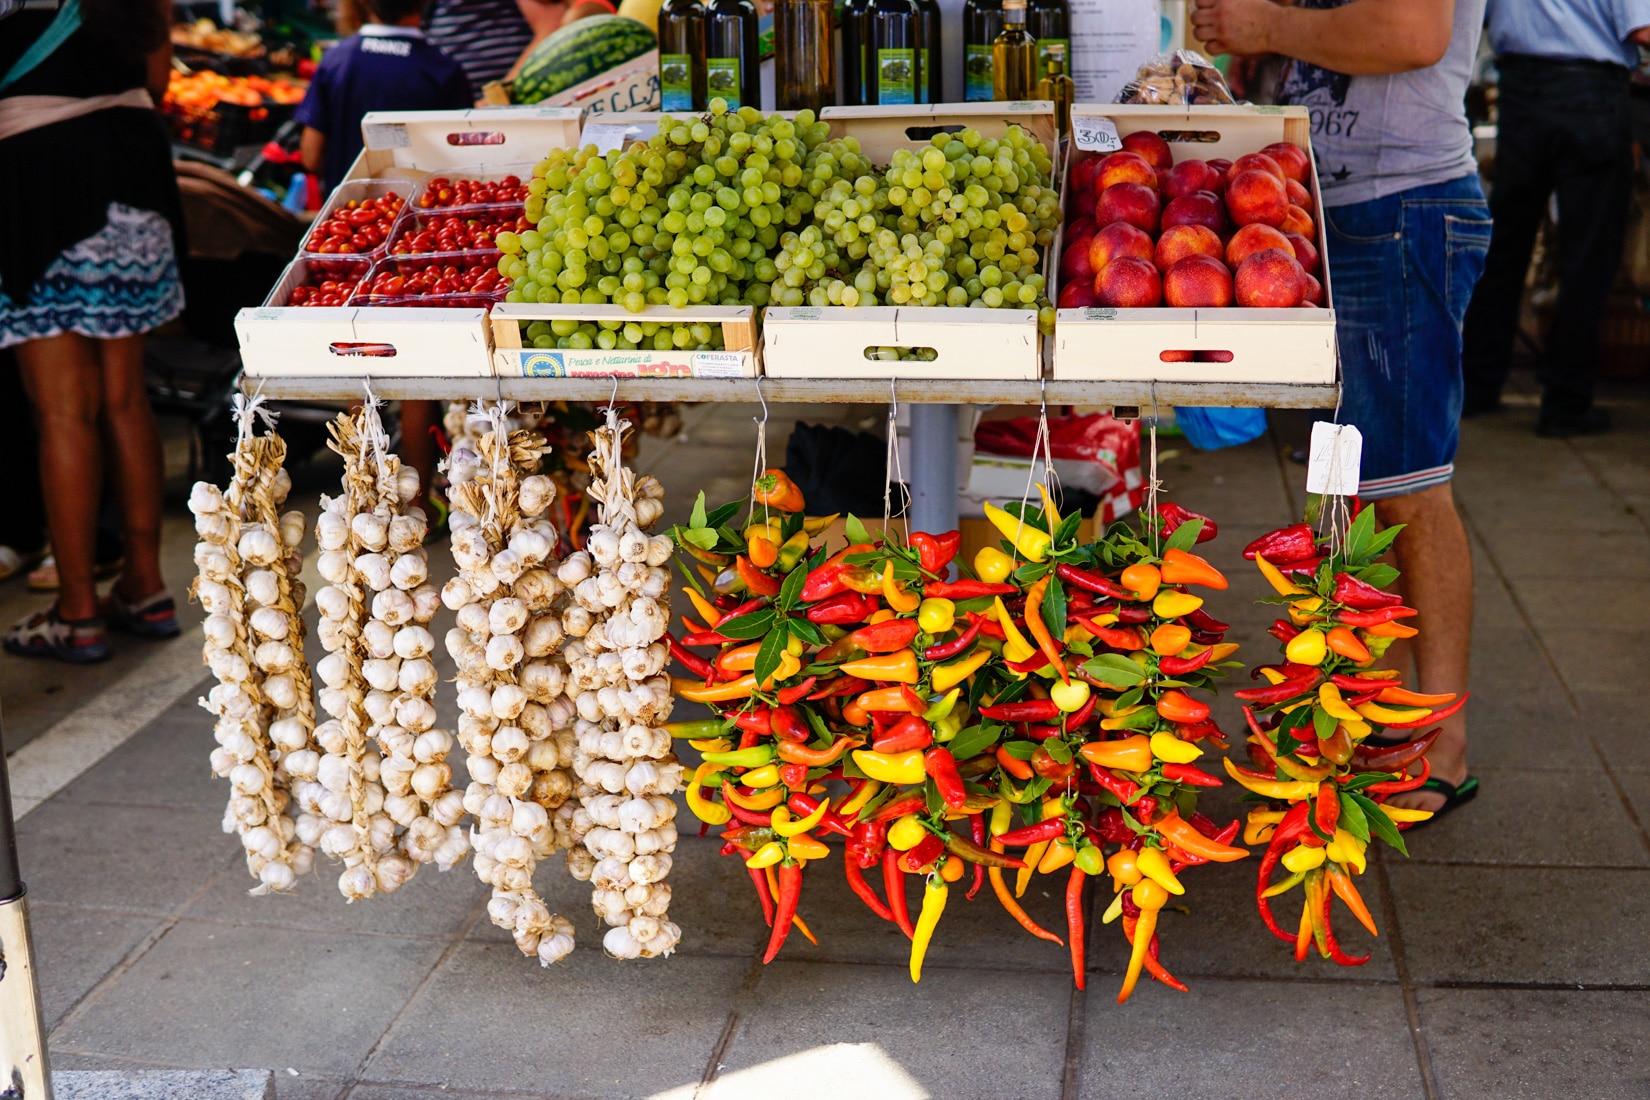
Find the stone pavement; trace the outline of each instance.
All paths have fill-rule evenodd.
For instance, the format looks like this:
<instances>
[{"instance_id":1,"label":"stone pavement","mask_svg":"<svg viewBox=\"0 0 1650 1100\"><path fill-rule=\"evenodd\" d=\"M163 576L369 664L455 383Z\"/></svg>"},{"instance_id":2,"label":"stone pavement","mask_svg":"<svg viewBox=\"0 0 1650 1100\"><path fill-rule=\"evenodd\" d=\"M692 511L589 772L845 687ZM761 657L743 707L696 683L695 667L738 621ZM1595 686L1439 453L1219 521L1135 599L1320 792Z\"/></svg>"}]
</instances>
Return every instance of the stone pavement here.
<instances>
[{"instance_id":1,"label":"stone pavement","mask_svg":"<svg viewBox=\"0 0 1650 1100\"><path fill-rule=\"evenodd\" d=\"M192 691L20 822L20 846L33 909L54 1063L59 1069L273 1068L282 1100L383 1100L439 1096L733 1100L761 1096L1072 1098L1175 1094L1205 1097L1640 1097L1650 1094L1650 742L1638 693L1650 671L1650 404L1639 391L1616 400L1617 431L1597 441L1536 440L1530 406L1466 425L1457 485L1478 568L1472 764L1485 785L1476 804L1411 838L1412 860L1381 855L1362 885L1383 930L1379 941L1348 931L1348 950L1375 952L1363 969L1296 963L1253 913L1253 861L1191 871L1186 912L1168 911L1162 926L1164 962L1192 988L1183 995L1146 981L1126 1008L1112 1003L1127 949L1116 929L1092 924L1088 995L1074 993L1065 951L1025 936L988 896L950 905L919 986L906 976L904 939L851 898L829 861L810 877L802 908L822 943L793 940L773 966L758 963L763 933L745 874L708 839L685 836L678 847L673 914L686 936L672 960L621 964L603 957L585 886L551 865L538 877L550 903L579 924L580 949L551 971L524 960L484 916L484 891L467 869L422 872L397 894L346 907L326 870L289 897L251 898L236 842L217 828L227 787L206 769L211 724ZM1234 582L1216 607L1253 663L1272 651L1259 578L1238 559L1250 537L1297 516L1303 474L1266 438L1238 450L1167 457L1162 466L1173 497L1222 521L1214 556ZM690 409L686 439L644 451L682 513L699 487L713 500L739 495L749 471L750 409ZM1034 918L1057 925L1058 896L1039 882L1026 897ZM1219 818L1238 807L1224 789L1211 801ZM776 424L821 410L774 409ZM835 409L849 423L877 409Z\"/></svg>"}]
</instances>

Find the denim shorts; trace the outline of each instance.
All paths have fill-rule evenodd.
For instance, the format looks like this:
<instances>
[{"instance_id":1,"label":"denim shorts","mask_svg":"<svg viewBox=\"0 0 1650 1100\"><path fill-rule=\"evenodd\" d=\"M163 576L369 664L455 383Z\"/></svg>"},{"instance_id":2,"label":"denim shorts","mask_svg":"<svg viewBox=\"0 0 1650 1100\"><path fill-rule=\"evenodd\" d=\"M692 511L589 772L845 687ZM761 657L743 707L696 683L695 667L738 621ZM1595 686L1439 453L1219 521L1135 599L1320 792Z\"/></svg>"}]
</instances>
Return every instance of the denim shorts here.
<instances>
[{"instance_id":1,"label":"denim shorts","mask_svg":"<svg viewBox=\"0 0 1650 1100\"><path fill-rule=\"evenodd\" d=\"M1462 396L1462 323L1490 241L1492 223L1478 178L1473 175L1360 203L1328 208L1323 212L1344 388L1339 420L1356 426L1363 435L1360 495L1370 500L1409 494L1450 481L1457 447Z\"/></svg>"}]
</instances>

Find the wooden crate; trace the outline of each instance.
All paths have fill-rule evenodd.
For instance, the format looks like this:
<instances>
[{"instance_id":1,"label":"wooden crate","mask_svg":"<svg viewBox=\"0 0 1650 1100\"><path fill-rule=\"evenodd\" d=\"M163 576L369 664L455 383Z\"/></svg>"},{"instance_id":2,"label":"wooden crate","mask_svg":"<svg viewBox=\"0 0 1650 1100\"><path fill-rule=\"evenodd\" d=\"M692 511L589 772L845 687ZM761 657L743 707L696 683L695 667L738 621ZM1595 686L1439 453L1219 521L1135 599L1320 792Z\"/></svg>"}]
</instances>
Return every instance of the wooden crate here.
<instances>
[{"instance_id":1,"label":"wooden crate","mask_svg":"<svg viewBox=\"0 0 1650 1100\"><path fill-rule=\"evenodd\" d=\"M814 378L947 378L1037 380L1041 375L1043 356L1035 309L980 309L908 306L854 307L769 307L763 313L764 372L771 377ZM1031 101L886 107L826 107L821 114L836 136L854 135L863 151L875 162L884 165L897 149L919 147L940 130L976 129L989 137L998 137L1017 124L1053 150L1056 146L1056 127L1052 102ZM932 361L866 359L867 347L933 348L938 356ZM1052 253L1044 258L1044 271L1053 286Z\"/></svg>"},{"instance_id":2,"label":"wooden crate","mask_svg":"<svg viewBox=\"0 0 1650 1100\"><path fill-rule=\"evenodd\" d=\"M1099 308L1057 310L1053 375L1057 380L1109 380L1186 382L1326 384L1336 381L1338 361L1328 256L1314 156L1310 182L1326 308L1119 309ZM1177 159L1234 159L1277 141L1289 140L1311 155L1309 113L1305 107L1183 106L1080 104L1073 108L1073 116L1109 119L1120 137L1147 129L1164 137ZM1229 361L1164 362L1164 353L1188 352L1229 356Z\"/></svg>"},{"instance_id":3,"label":"wooden crate","mask_svg":"<svg viewBox=\"0 0 1650 1100\"><path fill-rule=\"evenodd\" d=\"M702 306L674 309L668 306L651 306L636 314L616 305L558 305L507 303L494 307L491 316L494 368L500 377L562 378L597 377L685 378L750 378L760 373L753 307ZM668 324L707 322L721 326L725 349L714 351L631 349L540 349L523 346L522 323L561 319L584 321L652 321Z\"/></svg>"}]
</instances>

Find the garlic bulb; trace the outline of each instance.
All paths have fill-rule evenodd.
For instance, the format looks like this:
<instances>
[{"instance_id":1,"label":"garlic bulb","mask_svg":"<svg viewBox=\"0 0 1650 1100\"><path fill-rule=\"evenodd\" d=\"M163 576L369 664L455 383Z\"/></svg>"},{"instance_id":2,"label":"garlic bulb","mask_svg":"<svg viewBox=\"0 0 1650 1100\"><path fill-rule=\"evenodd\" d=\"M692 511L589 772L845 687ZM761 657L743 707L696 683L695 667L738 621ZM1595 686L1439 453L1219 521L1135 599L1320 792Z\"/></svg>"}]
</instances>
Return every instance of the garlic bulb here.
<instances>
[{"instance_id":1,"label":"garlic bulb","mask_svg":"<svg viewBox=\"0 0 1650 1100\"><path fill-rule=\"evenodd\" d=\"M450 481L452 552L460 574L443 588L440 600L456 612L457 627L445 635L446 650L458 665L459 741L466 750L470 782L460 806L474 814L475 872L494 889L487 911L495 924L510 931L520 951L548 966L573 949L572 923L551 913L532 888L532 875L541 858L573 844L566 811L574 783L555 744L548 709L537 702L559 678L543 669L555 665L560 631L533 630L534 664L523 667L533 611L555 596L540 565L554 548L553 541L531 526L551 503L554 485L536 472L546 447L535 433L510 430L505 406L496 406L470 418L449 409L448 427L462 429L444 467ZM559 712L566 724L575 713L569 708Z\"/></svg>"},{"instance_id":2,"label":"garlic bulb","mask_svg":"<svg viewBox=\"0 0 1650 1100\"><path fill-rule=\"evenodd\" d=\"M199 574L190 591L209 614L203 626L203 658L219 682L200 703L217 717L211 764L215 773L230 780L232 790L222 827L239 835L255 885L253 895L289 890L312 865L317 829L299 829L297 791L314 786L321 758L312 748L315 719L309 672L303 656L302 585L297 578L298 559L286 552L301 542L303 514L279 512L290 483L282 469L287 445L274 431L255 436L253 423L261 402L256 399L241 405L231 481L226 491L203 482L192 487L189 502L200 540L194 552Z\"/></svg>"}]
</instances>

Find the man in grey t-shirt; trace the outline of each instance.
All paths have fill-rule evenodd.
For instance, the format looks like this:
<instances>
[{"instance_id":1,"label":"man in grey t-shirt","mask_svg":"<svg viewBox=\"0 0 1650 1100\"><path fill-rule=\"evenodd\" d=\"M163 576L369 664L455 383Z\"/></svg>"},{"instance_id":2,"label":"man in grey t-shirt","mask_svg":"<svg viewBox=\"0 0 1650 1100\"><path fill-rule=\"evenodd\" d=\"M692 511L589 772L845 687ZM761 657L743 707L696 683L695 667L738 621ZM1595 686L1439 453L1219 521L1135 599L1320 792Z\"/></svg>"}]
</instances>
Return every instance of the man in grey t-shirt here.
<instances>
[{"instance_id":1,"label":"man in grey t-shirt","mask_svg":"<svg viewBox=\"0 0 1650 1100\"><path fill-rule=\"evenodd\" d=\"M1421 631L1411 646L1420 691L1433 694L1466 691L1472 610L1471 552L1450 491L1462 395L1461 325L1488 246L1491 225L1471 153L1471 137L1463 106L1486 0L1312 0L1290 7L1264 0L1196 0L1193 28L1214 53L1279 54L1288 59L1278 100L1310 108L1343 382L1342 420L1358 427L1364 438L1360 493L1384 524L1406 525L1394 547L1406 602L1420 611ZM1429 754L1434 777L1418 791L1393 797L1395 804L1446 812L1475 795L1478 781L1467 774L1465 714L1441 722L1443 733Z\"/></svg>"}]
</instances>

